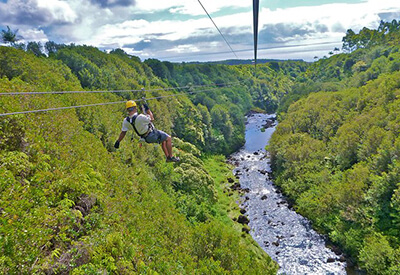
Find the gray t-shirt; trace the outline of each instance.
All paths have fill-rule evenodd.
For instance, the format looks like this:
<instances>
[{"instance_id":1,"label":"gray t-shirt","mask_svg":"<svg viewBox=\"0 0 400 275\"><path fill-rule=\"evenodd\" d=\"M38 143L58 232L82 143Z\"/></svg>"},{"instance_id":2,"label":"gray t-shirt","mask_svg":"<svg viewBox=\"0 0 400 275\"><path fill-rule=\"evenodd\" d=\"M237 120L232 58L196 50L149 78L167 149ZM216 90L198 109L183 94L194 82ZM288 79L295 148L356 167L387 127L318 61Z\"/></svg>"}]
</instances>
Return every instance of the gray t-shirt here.
<instances>
[{"instance_id":1,"label":"gray t-shirt","mask_svg":"<svg viewBox=\"0 0 400 275\"><path fill-rule=\"evenodd\" d=\"M149 125L151 124L151 120L150 115L139 114L136 118L135 122L135 126L140 135L146 134L149 129ZM122 131L125 132L129 131L133 129L133 127L130 122L127 121L127 119L124 119L122 126ZM131 118L137 114L136 112L134 115L130 116L130 118Z\"/></svg>"}]
</instances>

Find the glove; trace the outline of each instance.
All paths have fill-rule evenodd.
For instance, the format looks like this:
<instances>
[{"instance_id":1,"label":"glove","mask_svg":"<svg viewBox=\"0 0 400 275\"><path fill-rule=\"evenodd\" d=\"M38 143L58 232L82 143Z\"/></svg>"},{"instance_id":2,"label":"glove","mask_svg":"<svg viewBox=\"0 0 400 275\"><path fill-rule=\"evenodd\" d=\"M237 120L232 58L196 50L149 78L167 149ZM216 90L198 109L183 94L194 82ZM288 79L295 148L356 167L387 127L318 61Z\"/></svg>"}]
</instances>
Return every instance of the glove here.
<instances>
[{"instance_id":1,"label":"glove","mask_svg":"<svg viewBox=\"0 0 400 275\"><path fill-rule=\"evenodd\" d=\"M120 142L121 141L117 140L114 145L114 148L118 149L120 144Z\"/></svg>"},{"instance_id":2,"label":"glove","mask_svg":"<svg viewBox=\"0 0 400 275\"><path fill-rule=\"evenodd\" d=\"M149 106L145 103L144 102L143 107L145 112L147 112L149 110Z\"/></svg>"}]
</instances>

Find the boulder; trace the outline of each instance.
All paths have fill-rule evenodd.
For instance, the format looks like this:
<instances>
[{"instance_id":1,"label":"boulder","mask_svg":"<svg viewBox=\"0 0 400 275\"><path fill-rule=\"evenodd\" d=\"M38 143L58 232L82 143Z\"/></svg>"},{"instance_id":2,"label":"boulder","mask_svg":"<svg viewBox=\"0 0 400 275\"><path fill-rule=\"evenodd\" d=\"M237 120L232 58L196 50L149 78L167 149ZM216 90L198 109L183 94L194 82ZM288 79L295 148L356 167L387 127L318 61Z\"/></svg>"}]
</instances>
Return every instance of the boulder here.
<instances>
[{"instance_id":1,"label":"boulder","mask_svg":"<svg viewBox=\"0 0 400 275\"><path fill-rule=\"evenodd\" d=\"M273 245L277 247L279 246L279 242L277 240L276 242L272 242L272 246Z\"/></svg>"},{"instance_id":2,"label":"boulder","mask_svg":"<svg viewBox=\"0 0 400 275\"><path fill-rule=\"evenodd\" d=\"M243 215L239 215L238 219L238 223L244 224L248 224L249 223L249 219L245 216Z\"/></svg>"},{"instance_id":3,"label":"boulder","mask_svg":"<svg viewBox=\"0 0 400 275\"><path fill-rule=\"evenodd\" d=\"M331 263L335 262L335 259L331 257L330 256L327 260L327 263Z\"/></svg>"},{"instance_id":4,"label":"boulder","mask_svg":"<svg viewBox=\"0 0 400 275\"><path fill-rule=\"evenodd\" d=\"M259 170L260 173L264 175L266 175L268 172L265 170Z\"/></svg>"},{"instance_id":5,"label":"boulder","mask_svg":"<svg viewBox=\"0 0 400 275\"><path fill-rule=\"evenodd\" d=\"M242 230L242 232L249 234L250 230L251 229L247 227L243 227Z\"/></svg>"},{"instance_id":6,"label":"boulder","mask_svg":"<svg viewBox=\"0 0 400 275\"><path fill-rule=\"evenodd\" d=\"M84 194L79 197L79 201L77 203L76 202L75 209L80 211L82 213L83 217L89 214L90 211L95 204L97 200L94 196L90 196Z\"/></svg>"},{"instance_id":7,"label":"boulder","mask_svg":"<svg viewBox=\"0 0 400 275\"><path fill-rule=\"evenodd\" d=\"M342 254L342 253L339 247L334 245L330 246L330 249L338 256Z\"/></svg>"},{"instance_id":8,"label":"boulder","mask_svg":"<svg viewBox=\"0 0 400 275\"><path fill-rule=\"evenodd\" d=\"M267 195L263 195L261 198L261 200L266 200L268 198Z\"/></svg>"},{"instance_id":9,"label":"boulder","mask_svg":"<svg viewBox=\"0 0 400 275\"><path fill-rule=\"evenodd\" d=\"M230 188L233 190L241 190L240 183L237 183L233 184Z\"/></svg>"}]
</instances>

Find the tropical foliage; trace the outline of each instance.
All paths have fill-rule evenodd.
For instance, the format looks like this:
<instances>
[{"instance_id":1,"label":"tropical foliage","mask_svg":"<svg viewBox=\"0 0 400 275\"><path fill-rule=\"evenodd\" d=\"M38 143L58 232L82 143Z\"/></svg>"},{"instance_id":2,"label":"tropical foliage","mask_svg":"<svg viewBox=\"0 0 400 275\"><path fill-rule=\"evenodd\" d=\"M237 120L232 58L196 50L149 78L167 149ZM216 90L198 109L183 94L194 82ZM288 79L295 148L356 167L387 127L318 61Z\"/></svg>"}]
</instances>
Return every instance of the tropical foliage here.
<instances>
[{"instance_id":1,"label":"tropical foliage","mask_svg":"<svg viewBox=\"0 0 400 275\"><path fill-rule=\"evenodd\" d=\"M61 45L53 42L21 44L12 43L12 47L0 47L0 92L114 90L110 93L1 96L0 112L7 112L155 97L183 93L187 95L149 101L156 118L156 126L174 135L175 152L184 160L179 165L166 164L159 146L140 145L136 139L125 139L117 152L113 147L124 113L123 104L5 117L0 122L0 272L5 273L49 273L95 274L103 272L126 274L273 274L278 268L247 235L241 225L232 221L238 214L237 195L226 189L226 182L230 171L220 154L227 155L244 144L244 115L253 108L278 112L280 122L269 147L276 182L290 198L298 211L312 220L315 227L327 235L370 274L398 274L400 270L400 165L400 123L398 115L400 111L400 24L395 20L391 22L382 22L377 30L363 29L358 33L349 30L343 40L344 54L335 49L329 58L323 58L311 64L300 61L271 62L258 66L256 73L251 65L195 64L178 64L151 59L143 61L118 49L106 53L90 46Z\"/></svg>"},{"instance_id":2,"label":"tropical foliage","mask_svg":"<svg viewBox=\"0 0 400 275\"><path fill-rule=\"evenodd\" d=\"M399 196L400 192L400 137L400 87L399 46L388 42L398 40L400 32L397 21L388 24L383 22L378 30L362 29L358 35L350 30L344 40L344 48L349 47L352 53L334 55L330 58L321 60L310 66L304 76L305 80L295 84L292 93L286 98L287 106L281 106L280 123L269 147L271 153L276 182L293 201L297 210L312 220L316 228L329 235L330 239L340 246L370 274L398 274L400 270L399 254L400 250ZM290 105L287 103L297 101Z\"/></svg>"},{"instance_id":3,"label":"tropical foliage","mask_svg":"<svg viewBox=\"0 0 400 275\"><path fill-rule=\"evenodd\" d=\"M244 141L233 136L243 128L242 114L253 106L246 86L241 92L224 87L214 99L210 109L199 103L195 104L186 96L149 101L156 118L156 126L174 134L175 153L183 159L178 165L167 164L159 146L147 145L140 146L137 139L126 138L117 152L113 147L125 114L123 104L83 108L53 112L1 117L0 127L0 274L100 274L275 274L278 267L254 242L248 234L242 232L242 225L231 221L240 214L235 201L239 199L237 194L231 197L225 192L227 179L231 172L221 157L204 157L204 150L211 150L211 146L205 143L207 135L221 138L221 144L212 144L217 151L228 153ZM49 50L49 57L9 47L0 47L0 93L19 92L105 90L119 90L115 93L59 94L23 95L18 96L0 95L0 113L118 101L171 94L176 91L163 91L169 84L156 76L150 67L118 49L108 54L91 47L81 46L62 46L46 44ZM158 91L133 93L120 90L142 89L158 89ZM221 125L234 119L229 131ZM227 106L231 106L238 113L232 114ZM232 103L233 98L237 98L237 106ZM224 92L233 96L223 96Z\"/></svg>"}]
</instances>

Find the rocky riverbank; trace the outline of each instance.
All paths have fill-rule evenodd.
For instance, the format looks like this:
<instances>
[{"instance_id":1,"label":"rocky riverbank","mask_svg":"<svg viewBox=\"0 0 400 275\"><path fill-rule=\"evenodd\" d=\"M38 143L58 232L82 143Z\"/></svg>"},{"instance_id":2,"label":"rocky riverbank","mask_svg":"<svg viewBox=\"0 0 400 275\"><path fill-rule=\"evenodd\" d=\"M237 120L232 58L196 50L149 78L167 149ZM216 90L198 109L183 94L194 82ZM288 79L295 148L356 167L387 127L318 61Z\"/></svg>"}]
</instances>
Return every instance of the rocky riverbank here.
<instances>
[{"instance_id":1,"label":"rocky riverbank","mask_svg":"<svg viewBox=\"0 0 400 275\"><path fill-rule=\"evenodd\" d=\"M249 233L259 244L280 266L280 273L295 274L346 274L346 259L340 251L333 251L327 247L325 238L313 230L309 221L292 210L291 205L274 185L268 154L264 149L276 126L276 119L275 115L257 114L249 114L246 129L246 143L244 148L230 157L229 162L235 165L234 176L240 181L236 183L232 177L230 189L242 193L241 214L236 221L249 227Z\"/></svg>"}]
</instances>

